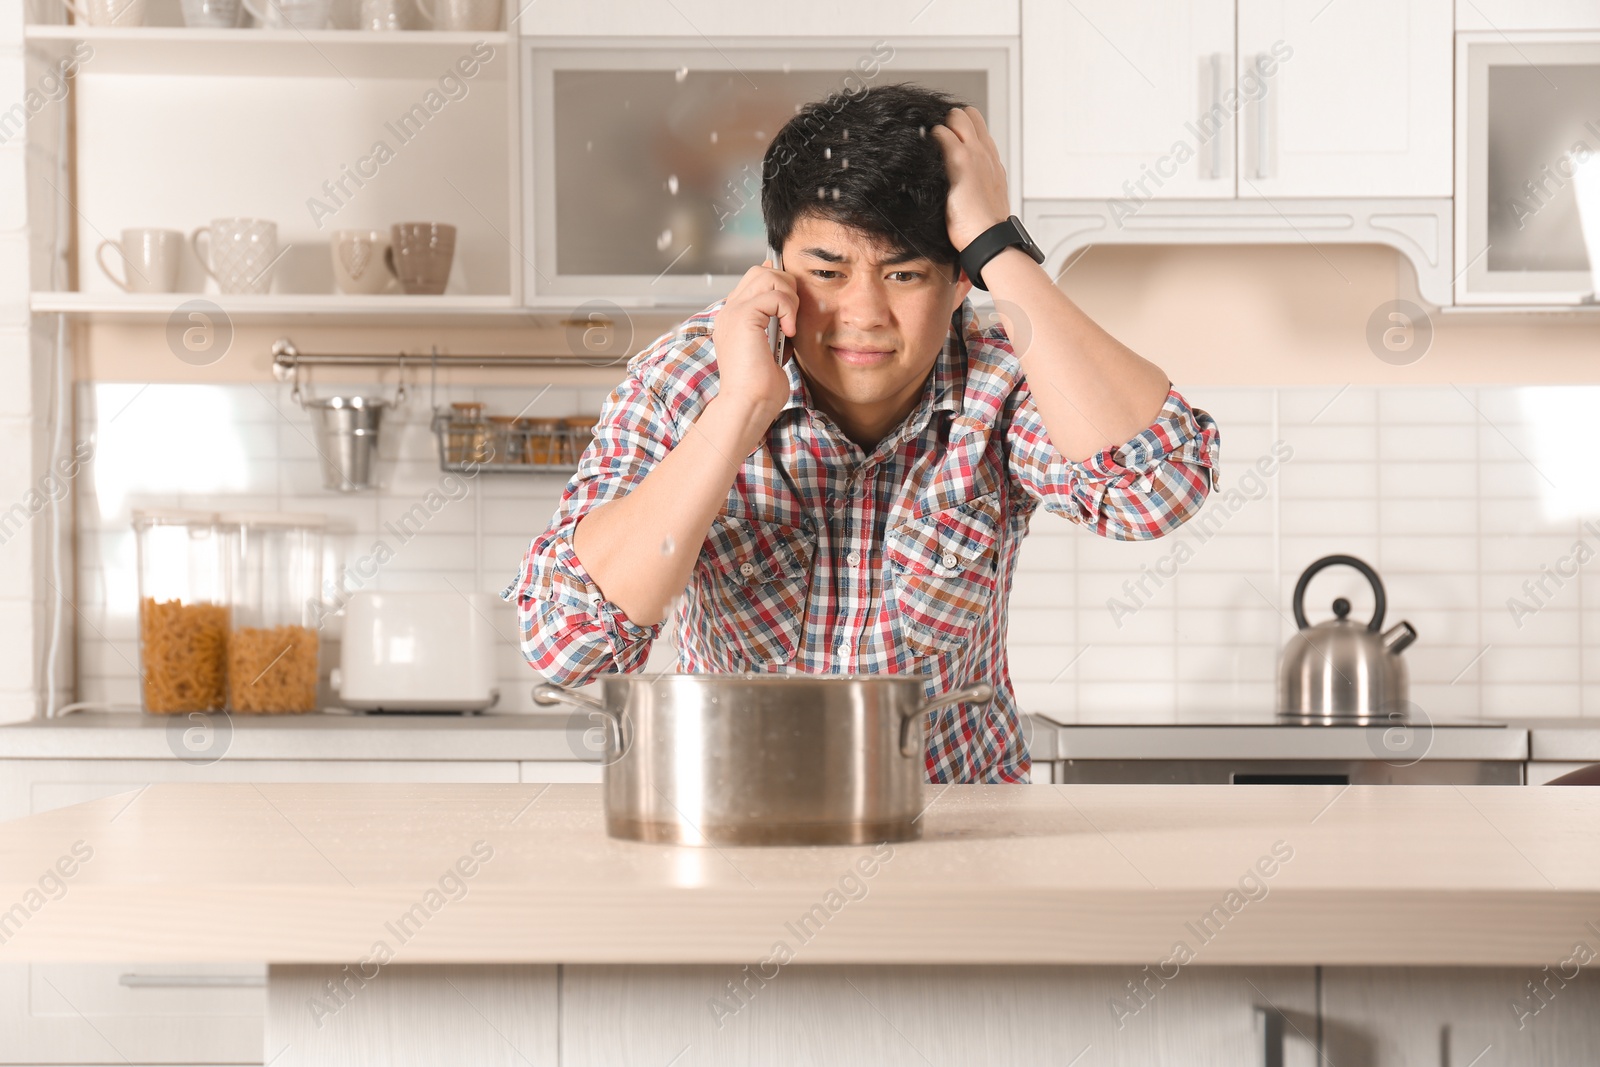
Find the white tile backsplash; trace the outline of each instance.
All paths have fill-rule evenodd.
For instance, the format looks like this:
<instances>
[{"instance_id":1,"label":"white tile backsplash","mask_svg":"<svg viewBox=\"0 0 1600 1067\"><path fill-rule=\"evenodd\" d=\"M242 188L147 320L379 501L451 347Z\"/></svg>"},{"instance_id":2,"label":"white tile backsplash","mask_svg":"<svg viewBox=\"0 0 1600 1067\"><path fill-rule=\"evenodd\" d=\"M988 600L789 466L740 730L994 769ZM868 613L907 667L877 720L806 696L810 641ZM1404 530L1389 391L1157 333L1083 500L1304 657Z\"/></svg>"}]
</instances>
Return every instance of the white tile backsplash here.
<instances>
[{"instance_id":1,"label":"white tile backsplash","mask_svg":"<svg viewBox=\"0 0 1600 1067\"><path fill-rule=\"evenodd\" d=\"M1565 458L1540 452L1562 437L1533 430L1573 406L1565 391L1539 387L1183 389L1191 402L1213 413L1222 430L1222 486L1195 521L1159 542L1112 542L1040 511L1021 554L1011 600L1009 667L1022 707L1078 722L1270 721L1277 651L1293 631L1292 590L1305 565L1328 553L1354 554L1370 562L1386 581L1389 624L1406 618L1421 634L1407 655L1414 703L1435 719L1497 719L1537 715L1600 715L1600 645L1600 534L1585 531L1552 471L1568 471ZM365 588L499 592L511 579L530 538L547 523L565 482L560 476L481 475L464 483L468 491L417 521L414 506L442 484L425 398L416 397L385 424L383 489L344 496L322 490L309 417L278 386L80 385L80 433L97 426L100 451L117 450L79 482L80 699L136 700L130 510L139 506L175 505L319 512L331 516L339 559L349 563L383 540L396 554ZM493 413L563 414L598 409L606 389L520 386L454 390L449 399L482 399ZM1332 598L1346 595L1358 617L1371 611L1372 598L1358 574L1335 567L1314 579L1305 606L1313 622L1327 617ZM515 649L515 620L507 608L498 658L504 706L526 711L533 677ZM1548 579L1537 605L1523 589L1572 552L1581 537L1595 556L1576 576ZM1281 441L1294 450L1269 476L1247 474ZM673 651L663 640L651 658L651 669L667 666ZM186 411L177 430L147 430ZM1169 575L1181 543L1189 556ZM1514 617L1511 598L1526 602L1521 619Z\"/></svg>"}]
</instances>

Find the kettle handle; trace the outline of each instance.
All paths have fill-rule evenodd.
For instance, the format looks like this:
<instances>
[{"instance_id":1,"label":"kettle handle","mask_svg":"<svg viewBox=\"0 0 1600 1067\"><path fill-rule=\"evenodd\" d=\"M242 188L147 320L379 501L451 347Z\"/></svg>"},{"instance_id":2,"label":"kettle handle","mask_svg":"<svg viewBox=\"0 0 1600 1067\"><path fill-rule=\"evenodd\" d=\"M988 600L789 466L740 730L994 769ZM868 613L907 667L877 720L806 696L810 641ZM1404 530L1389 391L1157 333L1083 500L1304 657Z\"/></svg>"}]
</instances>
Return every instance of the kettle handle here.
<instances>
[{"instance_id":1,"label":"kettle handle","mask_svg":"<svg viewBox=\"0 0 1600 1067\"><path fill-rule=\"evenodd\" d=\"M1304 594L1312 578L1319 572L1329 566L1338 565L1350 566L1363 574L1372 588L1375 598L1374 613L1366 628L1373 633L1379 632L1386 609L1386 600L1384 588L1378 574L1361 559L1347 555L1330 555L1317 560L1308 567L1299 579L1294 592L1293 601L1294 618L1300 630L1307 629L1310 625L1304 611Z\"/></svg>"}]
</instances>

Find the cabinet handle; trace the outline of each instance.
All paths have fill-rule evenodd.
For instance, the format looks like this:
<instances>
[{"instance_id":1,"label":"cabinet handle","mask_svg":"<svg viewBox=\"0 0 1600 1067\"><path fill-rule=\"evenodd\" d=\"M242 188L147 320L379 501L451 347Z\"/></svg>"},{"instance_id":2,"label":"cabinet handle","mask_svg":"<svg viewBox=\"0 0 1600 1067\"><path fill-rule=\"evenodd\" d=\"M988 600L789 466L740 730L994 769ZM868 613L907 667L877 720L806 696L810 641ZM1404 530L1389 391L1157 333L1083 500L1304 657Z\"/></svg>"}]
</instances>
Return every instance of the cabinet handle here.
<instances>
[{"instance_id":1,"label":"cabinet handle","mask_svg":"<svg viewBox=\"0 0 1600 1067\"><path fill-rule=\"evenodd\" d=\"M1260 72L1267 66L1268 54L1260 53L1255 56L1255 68L1262 85L1262 94L1256 104L1257 136L1257 156L1256 176L1259 180L1268 178L1269 144L1268 100L1271 93L1269 84Z\"/></svg>"},{"instance_id":2,"label":"cabinet handle","mask_svg":"<svg viewBox=\"0 0 1600 1067\"><path fill-rule=\"evenodd\" d=\"M1259 1040L1260 1060L1261 1067L1284 1067L1285 1057L1285 1040L1284 1017L1278 1010L1258 1005L1254 1007L1254 1032Z\"/></svg>"},{"instance_id":3,"label":"cabinet handle","mask_svg":"<svg viewBox=\"0 0 1600 1067\"><path fill-rule=\"evenodd\" d=\"M1214 121L1221 110L1221 100L1224 57L1223 53L1212 53L1209 58L1211 85L1210 109L1203 114L1201 121L1203 130L1207 121ZM1212 139L1209 177L1214 180L1222 178L1222 161L1221 157L1223 146L1222 129L1219 127Z\"/></svg>"},{"instance_id":4,"label":"cabinet handle","mask_svg":"<svg viewBox=\"0 0 1600 1067\"><path fill-rule=\"evenodd\" d=\"M249 988L264 987L266 983L265 977L260 975L196 974L198 975L123 973L118 980L120 985L132 988Z\"/></svg>"}]
</instances>

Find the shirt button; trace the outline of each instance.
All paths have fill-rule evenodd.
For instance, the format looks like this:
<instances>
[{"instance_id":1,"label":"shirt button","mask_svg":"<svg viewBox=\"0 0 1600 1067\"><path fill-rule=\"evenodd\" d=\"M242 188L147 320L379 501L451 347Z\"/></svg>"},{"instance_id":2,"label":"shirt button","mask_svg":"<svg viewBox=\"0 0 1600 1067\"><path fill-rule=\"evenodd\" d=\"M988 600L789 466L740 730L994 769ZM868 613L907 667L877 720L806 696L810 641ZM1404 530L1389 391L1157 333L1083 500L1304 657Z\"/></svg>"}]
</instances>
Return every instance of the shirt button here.
<instances>
[{"instance_id":1,"label":"shirt button","mask_svg":"<svg viewBox=\"0 0 1600 1067\"><path fill-rule=\"evenodd\" d=\"M848 553L846 558L849 564L853 565L859 565L860 561L860 554L854 550Z\"/></svg>"},{"instance_id":2,"label":"shirt button","mask_svg":"<svg viewBox=\"0 0 1600 1067\"><path fill-rule=\"evenodd\" d=\"M748 577L754 573L756 569L753 563L746 561L740 565L739 570L742 576Z\"/></svg>"},{"instance_id":3,"label":"shirt button","mask_svg":"<svg viewBox=\"0 0 1600 1067\"><path fill-rule=\"evenodd\" d=\"M958 566L959 560L953 553L946 552L941 559L942 566L949 568L954 568Z\"/></svg>"}]
</instances>

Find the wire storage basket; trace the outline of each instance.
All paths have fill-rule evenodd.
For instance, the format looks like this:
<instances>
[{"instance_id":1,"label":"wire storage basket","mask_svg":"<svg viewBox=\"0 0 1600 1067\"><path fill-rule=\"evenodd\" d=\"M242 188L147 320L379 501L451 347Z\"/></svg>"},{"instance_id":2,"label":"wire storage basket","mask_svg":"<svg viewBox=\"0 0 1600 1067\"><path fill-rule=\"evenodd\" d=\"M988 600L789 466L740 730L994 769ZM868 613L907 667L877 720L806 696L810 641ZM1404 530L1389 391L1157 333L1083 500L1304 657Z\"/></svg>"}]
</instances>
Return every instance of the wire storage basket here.
<instances>
[{"instance_id":1,"label":"wire storage basket","mask_svg":"<svg viewBox=\"0 0 1600 1067\"><path fill-rule=\"evenodd\" d=\"M471 473L486 472L571 474L593 434L595 417L539 418L482 415L482 404L454 404L449 411L436 410L432 425L437 440L441 470Z\"/></svg>"}]
</instances>

